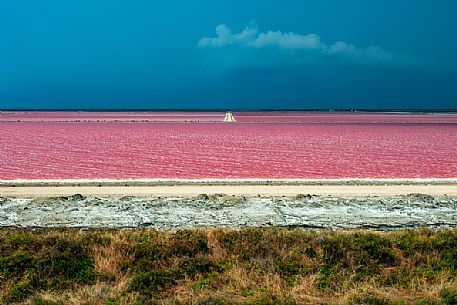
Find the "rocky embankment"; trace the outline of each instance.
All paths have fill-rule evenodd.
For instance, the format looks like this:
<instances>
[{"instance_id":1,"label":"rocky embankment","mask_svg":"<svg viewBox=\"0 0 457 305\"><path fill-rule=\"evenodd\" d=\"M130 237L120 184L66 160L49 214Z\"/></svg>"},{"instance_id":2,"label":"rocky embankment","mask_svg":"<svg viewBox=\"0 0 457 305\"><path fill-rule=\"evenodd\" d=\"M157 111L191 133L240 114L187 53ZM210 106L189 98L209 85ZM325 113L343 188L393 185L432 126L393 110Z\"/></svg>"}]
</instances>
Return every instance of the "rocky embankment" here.
<instances>
[{"instance_id":1,"label":"rocky embankment","mask_svg":"<svg viewBox=\"0 0 457 305\"><path fill-rule=\"evenodd\" d=\"M267 226L296 227L315 229L331 229L368 228L380 230L426 227L441 227L450 228L457 227L457 197L433 197L425 195L412 194L407 196L385 197L341 197L302 195L291 197L244 197L221 195L202 195L195 197L87 197L80 194L68 197L25 199L13 198L0 198L0 227L27 227L31 228L48 227L97 228L131 228L144 227L160 229L171 229L205 227L263 227Z\"/></svg>"}]
</instances>

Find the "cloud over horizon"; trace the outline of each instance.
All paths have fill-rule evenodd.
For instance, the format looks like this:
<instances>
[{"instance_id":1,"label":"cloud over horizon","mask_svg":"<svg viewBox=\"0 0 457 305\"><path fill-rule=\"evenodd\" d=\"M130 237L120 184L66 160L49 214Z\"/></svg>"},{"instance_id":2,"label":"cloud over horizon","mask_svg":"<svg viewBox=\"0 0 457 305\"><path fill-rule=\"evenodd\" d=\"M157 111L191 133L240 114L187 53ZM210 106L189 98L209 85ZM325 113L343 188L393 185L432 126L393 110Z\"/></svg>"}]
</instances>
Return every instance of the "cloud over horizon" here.
<instances>
[{"instance_id":1,"label":"cloud over horizon","mask_svg":"<svg viewBox=\"0 0 457 305\"><path fill-rule=\"evenodd\" d=\"M270 59L297 65L304 64L309 64L317 60L334 59L344 64L359 65L397 66L407 64L409 58L395 55L384 50L379 46L359 47L344 41L339 41L329 44L323 42L320 36L313 33L304 35L291 32L272 31L260 32L254 22L238 33L233 33L231 29L225 24L221 24L216 27L216 37L202 37L198 42L198 47L206 49L222 49L227 48L241 50L245 55L247 51L268 50ZM271 56L272 50L275 51L275 56ZM284 60L284 57L289 57L289 60Z\"/></svg>"}]
</instances>

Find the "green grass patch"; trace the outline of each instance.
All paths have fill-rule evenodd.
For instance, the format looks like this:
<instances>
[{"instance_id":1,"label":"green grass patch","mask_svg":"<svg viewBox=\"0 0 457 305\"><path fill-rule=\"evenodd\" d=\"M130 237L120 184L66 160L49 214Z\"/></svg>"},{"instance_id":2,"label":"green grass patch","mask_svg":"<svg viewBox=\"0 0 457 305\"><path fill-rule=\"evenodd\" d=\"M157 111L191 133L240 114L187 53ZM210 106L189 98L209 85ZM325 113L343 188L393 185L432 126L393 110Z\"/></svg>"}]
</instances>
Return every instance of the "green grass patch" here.
<instances>
[{"instance_id":1,"label":"green grass patch","mask_svg":"<svg viewBox=\"0 0 457 305\"><path fill-rule=\"evenodd\" d=\"M382 233L362 231L352 232L314 232L273 228L250 228L238 230L181 230L174 232L150 230L91 230L87 231L67 230L30 230L0 229L0 304L66 304L60 292L89 291L98 298L88 304L227 304L299 304L322 299L322 303L333 303L336 298L345 304L457 304L457 230L425 230ZM407 297L408 302L389 299L396 291ZM35 298L40 295L51 296L52 301ZM388 291L387 295L371 293L365 291ZM431 298L428 290L435 291L435 298Z\"/></svg>"}]
</instances>

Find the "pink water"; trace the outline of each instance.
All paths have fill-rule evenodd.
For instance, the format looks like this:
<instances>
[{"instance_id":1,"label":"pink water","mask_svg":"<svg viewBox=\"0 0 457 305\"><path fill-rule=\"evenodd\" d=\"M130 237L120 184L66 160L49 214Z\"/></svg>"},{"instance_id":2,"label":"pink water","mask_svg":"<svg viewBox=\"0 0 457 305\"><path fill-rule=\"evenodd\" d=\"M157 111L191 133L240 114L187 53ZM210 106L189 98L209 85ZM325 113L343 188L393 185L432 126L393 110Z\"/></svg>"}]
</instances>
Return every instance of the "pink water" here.
<instances>
[{"instance_id":1,"label":"pink water","mask_svg":"<svg viewBox=\"0 0 457 305\"><path fill-rule=\"evenodd\" d=\"M280 123L127 123L109 122L105 123L43 122L0 122L0 179L69 179L110 178L114 179L155 178L381 178L457 178L457 123L430 123L426 124L410 123Z\"/></svg>"}]
</instances>

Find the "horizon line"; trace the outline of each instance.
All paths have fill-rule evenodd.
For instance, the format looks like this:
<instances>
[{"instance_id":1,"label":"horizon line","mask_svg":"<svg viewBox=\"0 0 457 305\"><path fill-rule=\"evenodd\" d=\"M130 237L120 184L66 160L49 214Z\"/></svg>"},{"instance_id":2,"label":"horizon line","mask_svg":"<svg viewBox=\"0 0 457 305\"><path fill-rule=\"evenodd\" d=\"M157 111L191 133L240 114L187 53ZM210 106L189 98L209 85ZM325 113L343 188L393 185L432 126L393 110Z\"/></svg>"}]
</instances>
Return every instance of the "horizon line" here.
<instances>
[{"instance_id":1,"label":"horizon line","mask_svg":"<svg viewBox=\"0 0 457 305\"><path fill-rule=\"evenodd\" d=\"M7 108L1 109L0 107L0 112L70 112L385 112L383 113L392 112L401 112L424 113L448 113L457 112L457 108L387 108L298 108L278 109L270 108L272 109L260 108L243 108L245 109L227 108L214 109L200 108L187 109L179 108Z\"/></svg>"}]
</instances>

